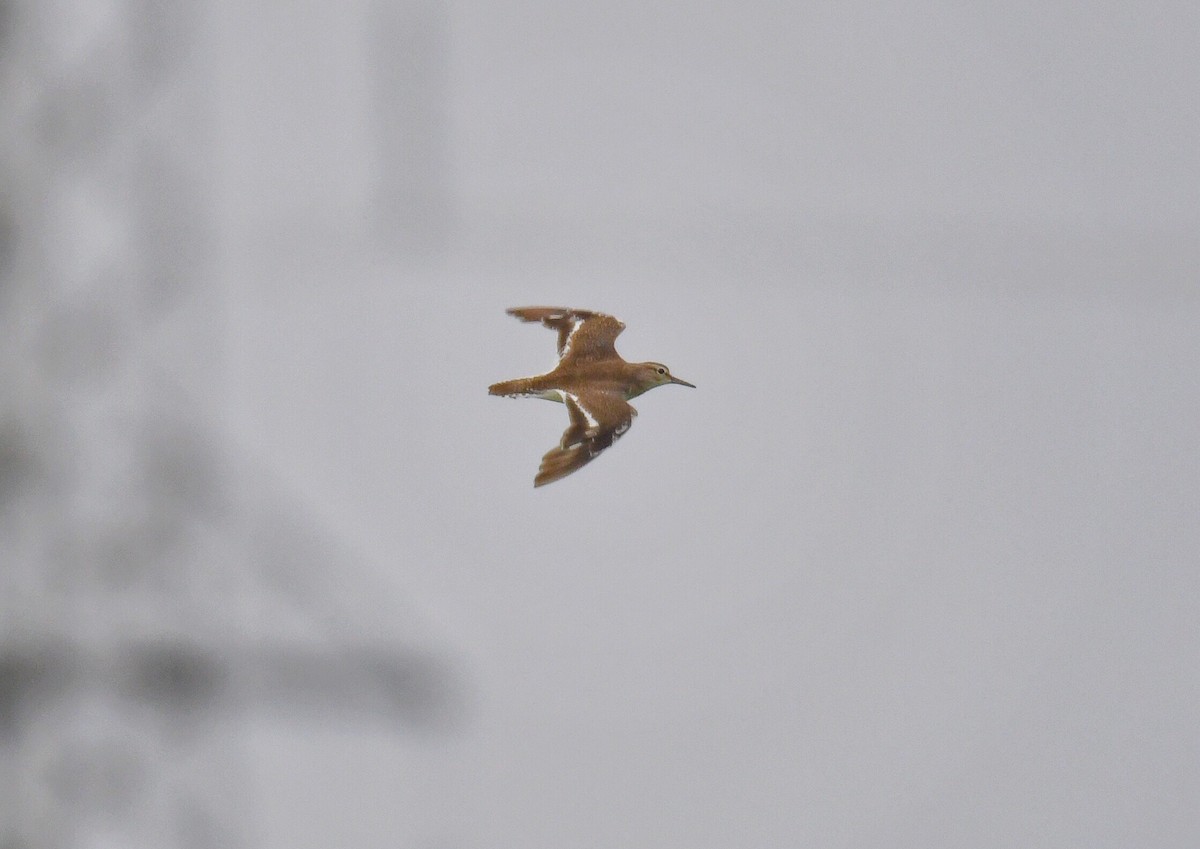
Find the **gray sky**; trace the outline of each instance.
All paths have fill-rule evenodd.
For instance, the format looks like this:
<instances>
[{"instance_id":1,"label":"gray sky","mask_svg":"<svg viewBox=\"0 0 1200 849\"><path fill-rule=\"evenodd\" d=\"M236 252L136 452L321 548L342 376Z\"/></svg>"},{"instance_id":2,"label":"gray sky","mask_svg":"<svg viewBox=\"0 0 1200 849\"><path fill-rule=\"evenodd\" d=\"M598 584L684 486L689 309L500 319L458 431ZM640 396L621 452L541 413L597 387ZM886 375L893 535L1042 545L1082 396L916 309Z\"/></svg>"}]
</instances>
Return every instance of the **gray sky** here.
<instances>
[{"instance_id":1,"label":"gray sky","mask_svg":"<svg viewBox=\"0 0 1200 849\"><path fill-rule=\"evenodd\" d=\"M440 259L410 263L402 251L345 249L342 239L231 253L230 414L236 430L290 474L441 620L472 658L478 702L460 773L470 805L467 845L580 846L1192 846L1197 838L1197 676L1198 339L1195 11L1185 4L972 8L938 2L907 6L558 4L531 2L446 10L442 161L454 218ZM635 403L642 413L628 437L583 472L541 491L529 487L539 458L566 424L561 407L486 397L487 383L548 368L554 337L503 316L505 306L546 302L613 311L629 325L618 346L629 358L662 360L699 389L657 391ZM270 191L247 194L268 227L293 206L271 201L283 189L315 208L346 184L308 186L305 163L276 172ZM346 169L368 168L337 153L343 125L314 121L309 155ZM319 109L296 92L290 109Z\"/></svg>"},{"instance_id":2,"label":"gray sky","mask_svg":"<svg viewBox=\"0 0 1200 849\"><path fill-rule=\"evenodd\" d=\"M195 135L198 211L207 221L204 273L205 323L171 367L228 443L283 487L461 667L467 703L455 731L409 739L367 728L261 722L246 733L247 813L259 846L668 847L1194 847L1200 839L1200 638L1199 241L1198 13L1193 4L848 4L744 3L352 3L215 2L161 39L189 45L187 80L172 103L197 104L186 127L166 121L155 132ZM504 316L506 306L544 303L612 311L628 325L617 346L628 359L663 361L698 389L664 388L635 401L641 415L620 443L577 475L534 491L536 464L567 424L561 405L487 397L486 385L550 367L554 335ZM63 44L84 46L112 12L97 8ZM94 250L121 236L98 227Z\"/></svg>"}]
</instances>

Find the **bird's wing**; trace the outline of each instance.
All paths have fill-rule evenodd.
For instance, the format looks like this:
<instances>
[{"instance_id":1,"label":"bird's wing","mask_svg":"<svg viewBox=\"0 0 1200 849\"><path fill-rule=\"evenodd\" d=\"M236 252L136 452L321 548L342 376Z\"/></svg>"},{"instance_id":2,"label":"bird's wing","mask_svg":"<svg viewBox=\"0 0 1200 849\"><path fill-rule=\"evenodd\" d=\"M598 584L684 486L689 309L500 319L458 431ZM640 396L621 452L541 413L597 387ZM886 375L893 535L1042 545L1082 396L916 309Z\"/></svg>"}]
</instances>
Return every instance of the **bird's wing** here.
<instances>
[{"instance_id":1,"label":"bird's wing","mask_svg":"<svg viewBox=\"0 0 1200 849\"><path fill-rule=\"evenodd\" d=\"M622 398L614 393L597 391L569 392L563 391L571 422L560 439L560 444L544 455L534 485L538 487L560 479L581 468L614 443L631 425L636 410Z\"/></svg>"},{"instance_id":2,"label":"bird's wing","mask_svg":"<svg viewBox=\"0 0 1200 849\"><path fill-rule=\"evenodd\" d=\"M602 360L616 358L615 339L626 326L612 315L583 310L554 307L521 307L508 309L507 313L527 322L541 322L545 327L558 330L558 353L560 360L573 362Z\"/></svg>"}]
</instances>

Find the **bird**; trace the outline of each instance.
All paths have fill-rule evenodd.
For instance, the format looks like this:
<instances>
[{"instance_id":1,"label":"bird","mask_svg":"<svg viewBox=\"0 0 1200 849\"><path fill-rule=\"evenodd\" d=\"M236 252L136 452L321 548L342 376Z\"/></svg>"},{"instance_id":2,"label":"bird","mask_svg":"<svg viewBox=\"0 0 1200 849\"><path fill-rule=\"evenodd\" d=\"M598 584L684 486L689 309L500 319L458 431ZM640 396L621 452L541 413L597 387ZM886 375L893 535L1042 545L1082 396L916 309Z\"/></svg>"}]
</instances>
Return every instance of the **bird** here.
<instances>
[{"instance_id":1,"label":"bird","mask_svg":"<svg viewBox=\"0 0 1200 849\"><path fill-rule=\"evenodd\" d=\"M565 403L570 421L558 444L543 456L533 486L538 487L557 481L580 469L609 447L628 430L637 411L628 401L656 387L671 384L695 388L694 384L673 376L667 366L657 362L629 363L615 349L615 341L626 325L611 315L582 309L536 306L509 308L506 312L524 322L539 323L558 332L557 349L559 358L556 367L546 374L495 383L488 388L490 396L533 397Z\"/></svg>"}]
</instances>

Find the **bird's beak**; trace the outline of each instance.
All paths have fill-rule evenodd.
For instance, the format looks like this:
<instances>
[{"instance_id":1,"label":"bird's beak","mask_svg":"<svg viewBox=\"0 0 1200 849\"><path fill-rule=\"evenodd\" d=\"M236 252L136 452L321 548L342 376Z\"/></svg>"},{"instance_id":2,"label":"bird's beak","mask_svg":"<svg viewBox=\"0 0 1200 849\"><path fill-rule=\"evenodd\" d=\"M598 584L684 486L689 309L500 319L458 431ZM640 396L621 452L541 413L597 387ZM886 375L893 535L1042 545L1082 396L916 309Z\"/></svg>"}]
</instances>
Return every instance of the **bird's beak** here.
<instances>
[{"instance_id":1,"label":"bird's beak","mask_svg":"<svg viewBox=\"0 0 1200 849\"><path fill-rule=\"evenodd\" d=\"M673 376L672 375L670 382L676 384L686 386L692 388L696 388L693 384Z\"/></svg>"}]
</instances>

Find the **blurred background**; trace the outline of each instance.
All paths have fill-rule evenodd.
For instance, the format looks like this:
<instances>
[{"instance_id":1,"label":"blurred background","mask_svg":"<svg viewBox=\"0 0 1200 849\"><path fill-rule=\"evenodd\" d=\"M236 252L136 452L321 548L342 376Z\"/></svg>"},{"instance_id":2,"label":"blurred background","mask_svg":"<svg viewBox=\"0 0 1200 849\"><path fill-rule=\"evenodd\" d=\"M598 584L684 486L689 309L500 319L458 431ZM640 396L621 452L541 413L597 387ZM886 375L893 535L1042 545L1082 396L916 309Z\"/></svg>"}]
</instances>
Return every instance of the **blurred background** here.
<instances>
[{"instance_id":1,"label":"blurred background","mask_svg":"<svg viewBox=\"0 0 1200 849\"><path fill-rule=\"evenodd\" d=\"M84 847L913 846L1200 846L1200 333L1200 96L1198 7L1188 3L646 3L210 0L0 0L0 848ZM567 422L560 406L487 397L487 384L547 369L554 336L506 317L504 307L542 302L610 311L629 324L619 347L630 360L659 359L699 387L644 396L634 430L586 471L534 492L531 477Z\"/></svg>"}]
</instances>

